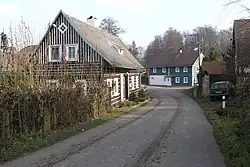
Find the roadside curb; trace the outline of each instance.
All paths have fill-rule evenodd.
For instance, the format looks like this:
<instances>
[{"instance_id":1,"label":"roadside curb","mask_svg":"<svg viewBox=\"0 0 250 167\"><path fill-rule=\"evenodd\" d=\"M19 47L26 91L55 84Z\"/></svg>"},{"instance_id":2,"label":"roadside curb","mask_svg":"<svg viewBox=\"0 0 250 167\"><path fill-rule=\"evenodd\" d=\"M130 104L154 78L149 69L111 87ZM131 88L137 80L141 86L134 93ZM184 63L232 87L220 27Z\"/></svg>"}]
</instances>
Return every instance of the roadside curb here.
<instances>
[{"instance_id":1,"label":"roadside curb","mask_svg":"<svg viewBox=\"0 0 250 167\"><path fill-rule=\"evenodd\" d=\"M134 111L126 115L122 115L122 116L87 131L71 137L67 139L55 144L26 156L1 165L3 167L28 167L26 166L34 167L38 167L52 166L57 163L64 160L69 156L72 155L89 146L95 142L98 141L133 122L149 112L152 111L159 105L160 101L156 99L152 99L145 105L141 107L140 106L134 107Z\"/></svg>"}]
</instances>

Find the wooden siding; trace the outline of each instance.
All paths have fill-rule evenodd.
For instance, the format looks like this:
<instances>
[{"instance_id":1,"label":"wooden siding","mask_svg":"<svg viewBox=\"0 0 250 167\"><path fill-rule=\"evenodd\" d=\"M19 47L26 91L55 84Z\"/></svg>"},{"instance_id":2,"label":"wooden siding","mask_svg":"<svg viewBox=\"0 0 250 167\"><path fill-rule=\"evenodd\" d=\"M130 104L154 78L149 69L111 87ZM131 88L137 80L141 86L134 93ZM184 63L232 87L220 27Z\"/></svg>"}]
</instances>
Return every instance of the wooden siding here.
<instances>
[{"instance_id":1,"label":"wooden siding","mask_svg":"<svg viewBox=\"0 0 250 167\"><path fill-rule=\"evenodd\" d=\"M84 40L70 24L65 17L61 14L56 18L56 20L50 25L52 25L46 33L45 37L41 41L38 53L39 55L39 64L45 64L49 62L49 46L52 45L61 45L62 47L62 55L66 55L64 54L66 50L65 45L70 44L78 44L78 49L79 61L75 62L69 62L72 63L97 62L101 63L103 60L101 56L97 53L95 48L90 47ZM66 31L62 34L58 29L58 27L63 23L68 27ZM55 28L53 24L57 26Z\"/></svg>"},{"instance_id":2,"label":"wooden siding","mask_svg":"<svg viewBox=\"0 0 250 167\"><path fill-rule=\"evenodd\" d=\"M129 75L129 88L130 92L135 92L139 91L140 87L140 74L138 73L132 73L130 74ZM137 83L139 86L133 89L132 86L133 84L135 86ZM136 82L136 75L138 78L138 82ZM134 81L132 81L132 77L134 77Z\"/></svg>"},{"instance_id":3,"label":"wooden siding","mask_svg":"<svg viewBox=\"0 0 250 167\"><path fill-rule=\"evenodd\" d=\"M106 82L108 84L109 81L110 83L110 85L107 85L110 87L111 105L114 106L118 105L121 101L121 85L120 74L114 73L112 74L108 74L110 75L106 74L104 76L104 82ZM112 84L115 81L113 80L117 80L118 81L117 90L118 93L116 95L115 92L113 91Z\"/></svg>"}]
</instances>

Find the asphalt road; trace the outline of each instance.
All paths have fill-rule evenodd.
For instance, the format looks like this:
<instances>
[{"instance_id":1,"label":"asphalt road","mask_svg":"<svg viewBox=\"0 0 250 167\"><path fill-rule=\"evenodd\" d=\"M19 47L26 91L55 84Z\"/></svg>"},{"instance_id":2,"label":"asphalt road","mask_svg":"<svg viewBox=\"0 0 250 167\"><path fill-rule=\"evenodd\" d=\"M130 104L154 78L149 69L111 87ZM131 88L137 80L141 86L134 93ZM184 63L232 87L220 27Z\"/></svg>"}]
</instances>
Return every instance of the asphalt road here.
<instances>
[{"instance_id":1,"label":"asphalt road","mask_svg":"<svg viewBox=\"0 0 250 167\"><path fill-rule=\"evenodd\" d=\"M178 91L165 88L150 87L151 96L153 96L158 102L152 110L146 113L137 119L105 136L72 154L67 155L59 161L55 161L54 163L39 165L30 165L28 166L76 167L148 167L225 167L223 157L219 151L218 147L212 133L212 129L199 106L193 101ZM12 164L12 166L21 167L21 162L30 157L25 157L20 160ZM11 163L7 165L3 165L3 167L11 166ZM103 128L109 124L103 124Z\"/></svg>"}]
</instances>

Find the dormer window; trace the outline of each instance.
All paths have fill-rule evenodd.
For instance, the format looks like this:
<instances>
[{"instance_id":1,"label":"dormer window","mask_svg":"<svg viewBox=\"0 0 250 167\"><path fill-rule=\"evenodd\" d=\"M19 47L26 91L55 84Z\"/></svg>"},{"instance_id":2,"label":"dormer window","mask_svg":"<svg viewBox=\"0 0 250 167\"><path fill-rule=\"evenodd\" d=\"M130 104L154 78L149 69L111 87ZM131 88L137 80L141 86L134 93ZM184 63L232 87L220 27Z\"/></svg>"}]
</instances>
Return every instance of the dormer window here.
<instances>
[{"instance_id":1,"label":"dormer window","mask_svg":"<svg viewBox=\"0 0 250 167\"><path fill-rule=\"evenodd\" d=\"M120 55L124 55L124 50L123 49L119 49L119 53Z\"/></svg>"}]
</instances>

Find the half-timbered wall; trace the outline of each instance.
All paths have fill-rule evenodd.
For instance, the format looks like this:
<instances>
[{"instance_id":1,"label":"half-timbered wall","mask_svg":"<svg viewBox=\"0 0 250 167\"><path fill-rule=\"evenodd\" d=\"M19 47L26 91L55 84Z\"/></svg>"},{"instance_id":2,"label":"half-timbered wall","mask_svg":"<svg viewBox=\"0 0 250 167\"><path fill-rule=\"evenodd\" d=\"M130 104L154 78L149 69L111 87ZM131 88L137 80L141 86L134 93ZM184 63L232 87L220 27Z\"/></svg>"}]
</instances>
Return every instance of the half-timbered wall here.
<instances>
[{"instance_id":1,"label":"half-timbered wall","mask_svg":"<svg viewBox=\"0 0 250 167\"><path fill-rule=\"evenodd\" d=\"M62 14L61 13L53 23L52 23L50 28L43 39L40 44L39 53L39 55L41 55L39 60L40 64L45 64L49 62L49 46L52 45L61 45L62 53L63 56L66 50L65 46L68 44L76 44L78 45L78 49L77 54L78 52L79 59L77 62L81 63L88 62L97 62L101 63L102 59L102 57L97 53L95 49L88 45L88 43L82 38L81 37ZM58 30L59 26L63 23L67 26L67 30L63 33L62 33ZM70 62L73 63L75 62Z\"/></svg>"},{"instance_id":2,"label":"half-timbered wall","mask_svg":"<svg viewBox=\"0 0 250 167\"><path fill-rule=\"evenodd\" d=\"M116 105L120 103L123 98L123 97L120 96L124 96L125 92L122 93L124 90L123 86L121 84L121 79L123 79L122 75L123 76L127 74L125 73L111 73L113 74L105 75L104 76L105 80L104 80L107 84L109 88L110 86L111 92L111 103L112 105ZM138 92L140 88L140 77L139 73L130 73L129 76L129 94L133 92ZM116 87L118 88L115 88Z\"/></svg>"},{"instance_id":3,"label":"half-timbered wall","mask_svg":"<svg viewBox=\"0 0 250 167\"><path fill-rule=\"evenodd\" d=\"M129 76L129 88L130 92L137 92L140 88L140 77L139 73L130 73Z\"/></svg>"},{"instance_id":4,"label":"half-timbered wall","mask_svg":"<svg viewBox=\"0 0 250 167\"><path fill-rule=\"evenodd\" d=\"M107 85L110 89L111 90L110 94L111 98L111 105L116 106L114 105L118 105L121 101L121 77L120 79L121 74L117 73L119 74L110 74L109 76L107 75L103 76L105 77L105 80L104 80L107 84Z\"/></svg>"}]
</instances>

